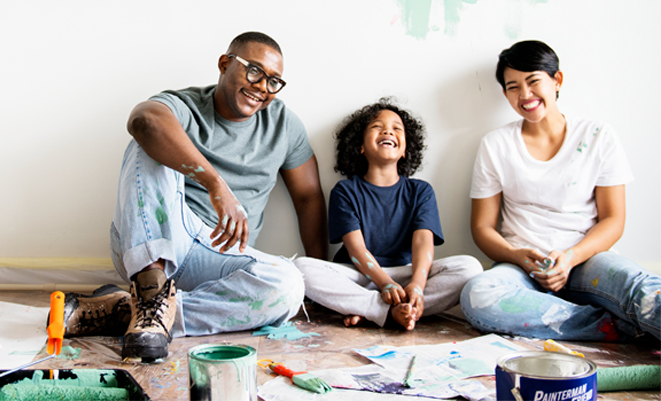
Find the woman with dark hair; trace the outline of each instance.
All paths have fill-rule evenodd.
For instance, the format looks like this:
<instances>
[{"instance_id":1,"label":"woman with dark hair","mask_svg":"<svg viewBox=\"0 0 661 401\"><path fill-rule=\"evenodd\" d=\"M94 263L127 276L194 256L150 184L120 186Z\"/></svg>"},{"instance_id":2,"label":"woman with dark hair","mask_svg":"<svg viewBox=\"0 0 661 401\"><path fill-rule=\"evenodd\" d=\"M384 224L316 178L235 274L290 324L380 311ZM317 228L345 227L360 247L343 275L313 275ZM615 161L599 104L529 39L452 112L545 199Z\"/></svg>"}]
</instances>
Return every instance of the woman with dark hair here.
<instances>
[{"instance_id":1,"label":"woman with dark hair","mask_svg":"<svg viewBox=\"0 0 661 401\"><path fill-rule=\"evenodd\" d=\"M647 332L660 339L661 321L661 278L648 272L633 262L609 250L622 235L625 221L625 185L633 178L624 152L612 127L602 122L567 117L561 113L556 102L563 80L556 53L542 41L523 41L500 53L496 76L510 105L522 118L486 135L479 148L473 171L471 228L475 244L496 263L494 267L471 280L463 290L461 298L462 309L468 321L477 329L531 337L573 340L602 340L611 341L635 338Z\"/></svg>"},{"instance_id":2,"label":"woman with dark hair","mask_svg":"<svg viewBox=\"0 0 661 401\"><path fill-rule=\"evenodd\" d=\"M454 256L434 261L434 246L444 243L434 191L429 184L421 180L408 178L420 167L424 146L424 128L421 122L386 99L363 108L350 115L336 134L337 146L337 163L334 169L349 178L337 183L330 195L329 210L330 243L343 243L332 263L310 258L299 258L294 263L303 273L307 296L315 302L346 315L343 323L347 326L357 325L366 318L382 327L388 319L408 330L412 330L420 316L440 313L457 304L462 287L469 279L483 271L480 263L471 256Z\"/></svg>"}]
</instances>

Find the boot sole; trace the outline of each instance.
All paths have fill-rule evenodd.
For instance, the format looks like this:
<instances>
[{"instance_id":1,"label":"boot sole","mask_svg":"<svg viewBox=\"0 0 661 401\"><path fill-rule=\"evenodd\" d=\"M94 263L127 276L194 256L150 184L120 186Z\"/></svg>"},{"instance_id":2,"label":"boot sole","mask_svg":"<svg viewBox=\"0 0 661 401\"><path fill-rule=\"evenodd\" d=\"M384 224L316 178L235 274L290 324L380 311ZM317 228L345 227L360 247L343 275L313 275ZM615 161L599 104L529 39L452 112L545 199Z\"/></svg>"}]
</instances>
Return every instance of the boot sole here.
<instances>
[{"instance_id":1,"label":"boot sole","mask_svg":"<svg viewBox=\"0 0 661 401\"><path fill-rule=\"evenodd\" d=\"M169 341L163 334L143 332L140 333L131 333L124 336L124 344L122 350L122 358L134 358L139 357L143 359L153 360L155 359L168 357L168 347Z\"/></svg>"}]
</instances>

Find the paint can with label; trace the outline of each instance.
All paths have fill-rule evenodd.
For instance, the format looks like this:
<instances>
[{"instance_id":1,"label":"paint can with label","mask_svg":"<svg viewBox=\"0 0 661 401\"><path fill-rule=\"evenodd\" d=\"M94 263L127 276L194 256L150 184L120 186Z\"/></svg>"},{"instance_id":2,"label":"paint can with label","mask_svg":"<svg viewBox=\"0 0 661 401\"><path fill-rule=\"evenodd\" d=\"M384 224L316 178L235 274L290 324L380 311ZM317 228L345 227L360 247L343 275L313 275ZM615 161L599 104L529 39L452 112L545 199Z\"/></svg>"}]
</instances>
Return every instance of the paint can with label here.
<instances>
[{"instance_id":1,"label":"paint can with label","mask_svg":"<svg viewBox=\"0 0 661 401\"><path fill-rule=\"evenodd\" d=\"M190 400L217 401L257 401L256 378L256 352L254 348L244 345L220 344L202 344L189 349L188 353L189 371L189 388Z\"/></svg>"},{"instance_id":2,"label":"paint can with label","mask_svg":"<svg viewBox=\"0 0 661 401\"><path fill-rule=\"evenodd\" d=\"M596 377L597 367L595 363L587 359L576 356L552 352L526 351L506 355L497 360L496 373L496 394L499 401L503 400L520 401L526 400L539 401L560 401L564 400L573 401L597 401L597 381Z\"/></svg>"}]
</instances>

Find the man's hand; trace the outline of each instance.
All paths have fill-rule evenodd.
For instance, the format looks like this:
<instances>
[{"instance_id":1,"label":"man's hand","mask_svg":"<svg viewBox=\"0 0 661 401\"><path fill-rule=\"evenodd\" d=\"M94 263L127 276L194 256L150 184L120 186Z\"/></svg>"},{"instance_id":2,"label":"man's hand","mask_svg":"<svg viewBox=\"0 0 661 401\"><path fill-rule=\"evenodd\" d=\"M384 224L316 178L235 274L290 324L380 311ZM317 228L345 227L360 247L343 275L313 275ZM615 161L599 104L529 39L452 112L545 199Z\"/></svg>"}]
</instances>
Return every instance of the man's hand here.
<instances>
[{"instance_id":1,"label":"man's hand","mask_svg":"<svg viewBox=\"0 0 661 401\"><path fill-rule=\"evenodd\" d=\"M384 302L391 305L395 306L408 301L408 297L406 293L402 287L398 284L394 282L390 282L385 285L381 289L381 296Z\"/></svg>"},{"instance_id":2,"label":"man's hand","mask_svg":"<svg viewBox=\"0 0 661 401\"><path fill-rule=\"evenodd\" d=\"M243 252L248 244L249 231L247 214L244 208L225 184L217 187L209 191L210 200L219 217L219 222L210 237L215 240L211 243L214 247L226 242L218 251L223 253L231 248L240 240L239 252Z\"/></svg>"}]
</instances>

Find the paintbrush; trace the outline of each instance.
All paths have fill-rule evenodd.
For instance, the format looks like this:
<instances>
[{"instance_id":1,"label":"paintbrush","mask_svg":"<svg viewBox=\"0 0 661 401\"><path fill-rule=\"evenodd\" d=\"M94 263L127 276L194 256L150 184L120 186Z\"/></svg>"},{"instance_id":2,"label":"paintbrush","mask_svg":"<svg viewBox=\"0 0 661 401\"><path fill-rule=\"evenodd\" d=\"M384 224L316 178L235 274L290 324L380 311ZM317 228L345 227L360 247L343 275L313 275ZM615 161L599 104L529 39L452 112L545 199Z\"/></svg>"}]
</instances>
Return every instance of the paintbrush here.
<instances>
[{"instance_id":1,"label":"paintbrush","mask_svg":"<svg viewBox=\"0 0 661 401\"><path fill-rule=\"evenodd\" d=\"M304 389L321 394L324 394L332 390L332 387L323 380L307 372L295 372L287 368L281 363L275 363L270 360L260 360L257 364L263 368L267 367L277 374L288 377L292 380L293 384Z\"/></svg>"},{"instance_id":2,"label":"paintbrush","mask_svg":"<svg viewBox=\"0 0 661 401\"><path fill-rule=\"evenodd\" d=\"M405 386L410 388L414 387L413 385L414 381L413 378L415 370L415 365L417 357L417 354L415 354L412 359L409 366L408 372L405 379L404 384Z\"/></svg>"}]
</instances>

